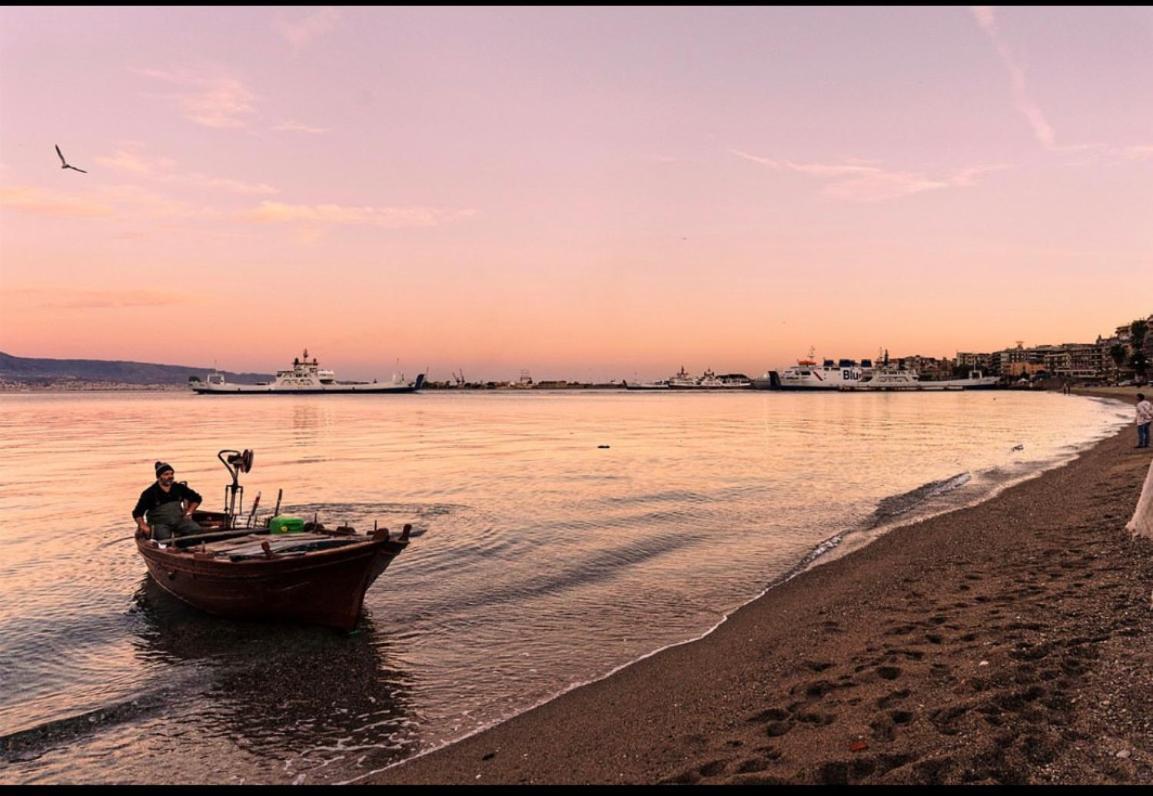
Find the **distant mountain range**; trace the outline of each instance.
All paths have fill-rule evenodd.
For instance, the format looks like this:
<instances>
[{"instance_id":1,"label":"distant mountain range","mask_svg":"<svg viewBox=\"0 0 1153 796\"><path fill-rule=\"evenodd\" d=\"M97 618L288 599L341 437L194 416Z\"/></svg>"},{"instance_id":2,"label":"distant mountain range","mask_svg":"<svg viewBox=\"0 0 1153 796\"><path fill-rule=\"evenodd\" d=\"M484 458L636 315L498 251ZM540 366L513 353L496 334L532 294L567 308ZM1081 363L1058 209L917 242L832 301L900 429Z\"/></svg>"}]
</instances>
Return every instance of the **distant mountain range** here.
<instances>
[{"instance_id":1,"label":"distant mountain range","mask_svg":"<svg viewBox=\"0 0 1153 796\"><path fill-rule=\"evenodd\" d=\"M0 352L0 381L47 383L63 381L81 381L149 385L186 385L190 376L204 377L211 369L200 366L187 366L144 363L128 361L112 361L79 359L21 358ZM229 382L252 383L271 380L272 375L268 374L224 372Z\"/></svg>"}]
</instances>

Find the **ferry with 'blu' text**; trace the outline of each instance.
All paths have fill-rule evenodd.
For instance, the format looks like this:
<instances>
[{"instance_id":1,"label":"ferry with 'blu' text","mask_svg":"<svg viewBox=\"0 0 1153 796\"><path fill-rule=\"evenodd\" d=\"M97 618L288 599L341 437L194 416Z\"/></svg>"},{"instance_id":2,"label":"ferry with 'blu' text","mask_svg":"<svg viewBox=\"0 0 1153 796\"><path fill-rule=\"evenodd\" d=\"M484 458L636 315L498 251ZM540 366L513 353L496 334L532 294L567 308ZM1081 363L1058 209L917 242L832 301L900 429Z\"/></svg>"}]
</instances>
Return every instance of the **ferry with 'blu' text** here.
<instances>
[{"instance_id":1,"label":"ferry with 'blu' text","mask_svg":"<svg viewBox=\"0 0 1153 796\"><path fill-rule=\"evenodd\" d=\"M916 371L890 366L887 350L878 365L869 359L856 360L846 359L824 359L819 366L811 351L807 358L798 359L797 364L780 372L770 371L760 378L753 380L752 386L756 389L808 391L874 392L883 391L947 391L993 389L1001 385L998 376L986 376L981 371L973 370L964 378L941 380L922 379Z\"/></svg>"},{"instance_id":2,"label":"ferry with 'blu' text","mask_svg":"<svg viewBox=\"0 0 1153 796\"><path fill-rule=\"evenodd\" d=\"M811 350L809 356L797 360L797 364L780 372L768 371L763 376L752 381L752 387L756 389L837 391L848 385L856 384L869 376L873 370L873 362L869 359L856 360L848 359L824 359L819 366Z\"/></svg>"}]
</instances>

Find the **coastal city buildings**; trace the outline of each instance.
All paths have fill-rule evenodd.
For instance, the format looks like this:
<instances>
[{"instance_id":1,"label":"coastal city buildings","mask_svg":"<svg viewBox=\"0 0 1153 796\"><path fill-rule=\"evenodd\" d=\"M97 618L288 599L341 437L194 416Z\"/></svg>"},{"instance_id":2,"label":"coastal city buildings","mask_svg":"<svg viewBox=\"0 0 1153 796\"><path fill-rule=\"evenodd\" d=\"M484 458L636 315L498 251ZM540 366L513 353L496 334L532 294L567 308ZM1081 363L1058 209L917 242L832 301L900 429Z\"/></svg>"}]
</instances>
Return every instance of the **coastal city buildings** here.
<instances>
[{"instance_id":1,"label":"coastal city buildings","mask_svg":"<svg viewBox=\"0 0 1153 796\"><path fill-rule=\"evenodd\" d=\"M1142 334L1139 340L1134 338L1134 327L1144 323L1144 329L1153 328L1153 313L1146 318L1118 326L1110 337L1097 336L1096 342L1049 344L1026 347L1023 341L1017 341L1015 346L989 353L958 352L953 363L954 369L977 369L1013 380L1047 375L1055 378L1082 381L1120 382L1138 377L1133 361L1134 354L1140 352L1148 362L1153 356L1153 334Z\"/></svg>"}]
</instances>

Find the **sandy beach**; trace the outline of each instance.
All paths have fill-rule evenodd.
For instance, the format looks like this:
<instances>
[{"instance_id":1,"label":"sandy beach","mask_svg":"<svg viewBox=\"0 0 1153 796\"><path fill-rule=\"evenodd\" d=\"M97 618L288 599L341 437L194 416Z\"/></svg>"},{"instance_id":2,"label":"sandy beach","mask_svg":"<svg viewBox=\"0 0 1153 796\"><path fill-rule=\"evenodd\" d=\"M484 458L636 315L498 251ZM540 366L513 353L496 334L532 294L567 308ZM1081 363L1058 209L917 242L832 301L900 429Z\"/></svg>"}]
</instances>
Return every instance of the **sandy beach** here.
<instances>
[{"instance_id":1,"label":"sandy beach","mask_svg":"<svg viewBox=\"0 0 1153 796\"><path fill-rule=\"evenodd\" d=\"M1136 450L1132 424L1067 464L1003 492L986 503L897 529L862 549L807 571L739 610L703 640L670 648L477 735L363 779L362 784L809 783L1145 783L1153 779L1153 609L1153 543L1124 531L1151 462L1148 450ZM1131 390L1112 395L1132 403Z\"/></svg>"}]
</instances>

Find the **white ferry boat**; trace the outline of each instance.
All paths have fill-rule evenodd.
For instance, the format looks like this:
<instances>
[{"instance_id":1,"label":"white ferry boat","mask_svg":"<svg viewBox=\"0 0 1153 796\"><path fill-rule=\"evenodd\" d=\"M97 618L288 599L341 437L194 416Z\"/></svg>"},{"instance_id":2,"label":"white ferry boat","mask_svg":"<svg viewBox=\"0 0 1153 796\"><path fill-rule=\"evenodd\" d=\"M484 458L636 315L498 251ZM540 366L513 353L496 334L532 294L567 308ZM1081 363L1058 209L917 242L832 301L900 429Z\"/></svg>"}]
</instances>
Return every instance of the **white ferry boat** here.
<instances>
[{"instance_id":1,"label":"white ferry boat","mask_svg":"<svg viewBox=\"0 0 1153 796\"><path fill-rule=\"evenodd\" d=\"M947 380L921 380L916 372L885 367L876 369L869 377L855 384L841 387L845 391L953 391L996 388L1000 380L995 376L984 376L981 371L972 371L967 378Z\"/></svg>"},{"instance_id":2,"label":"white ferry boat","mask_svg":"<svg viewBox=\"0 0 1153 796\"><path fill-rule=\"evenodd\" d=\"M751 386L756 389L800 390L821 390L832 391L839 390L848 385L858 384L873 372L872 360L864 359L859 361L848 359L824 359L819 366L811 351L809 357L797 359L797 364L779 373L775 371L768 371L761 377L752 381Z\"/></svg>"},{"instance_id":3,"label":"white ferry boat","mask_svg":"<svg viewBox=\"0 0 1153 796\"><path fill-rule=\"evenodd\" d=\"M690 376L682 365L679 371L667 380L669 389L679 389L696 388L698 380Z\"/></svg>"},{"instance_id":4,"label":"white ferry boat","mask_svg":"<svg viewBox=\"0 0 1153 796\"><path fill-rule=\"evenodd\" d=\"M623 386L628 390L669 390L669 385L668 380L653 382L633 382L623 381Z\"/></svg>"},{"instance_id":5,"label":"white ferry boat","mask_svg":"<svg viewBox=\"0 0 1153 796\"><path fill-rule=\"evenodd\" d=\"M223 374L216 372L207 375L204 382L195 377L189 380L191 388L195 393L216 395L235 394L378 394L412 393L422 389L426 374L419 374L413 382L407 382L402 374L396 375L388 382L357 382L337 381L334 371L320 368L315 357L309 360L308 349L304 349L303 358L294 358L292 369L278 371L274 381L254 384L227 383Z\"/></svg>"},{"instance_id":6,"label":"white ferry boat","mask_svg":"<svg viewBox=\"0 0 1153 796\"><path fill-rule=\"evenodd\" d=\"M700 389L746 389L751 388L752 384L751 380L743 374L726 374L718 376L711 370L706 370L697 382L696 387Z\"/></svg>"},{"instance_id":7,"label":"white ferry boat","mask_svg":"<svg viewBox=\"0 0 1153 796\"><path fill-rule=\"evenodd\" d=\"M665 380L654 382L624 382L625 388L629 390L707 390L746 389L752 386L752 382L743 374L727 374L718 376L711 370L706 370L702 376L698 377L689 376L683 365L676 374Z\"/></svg>"}]
</instances>

